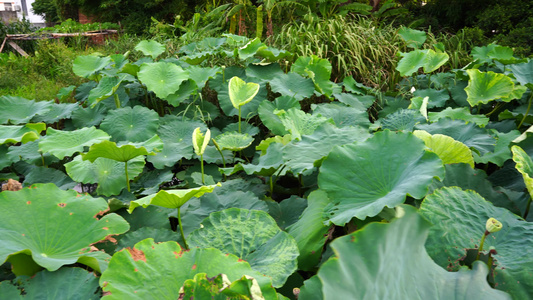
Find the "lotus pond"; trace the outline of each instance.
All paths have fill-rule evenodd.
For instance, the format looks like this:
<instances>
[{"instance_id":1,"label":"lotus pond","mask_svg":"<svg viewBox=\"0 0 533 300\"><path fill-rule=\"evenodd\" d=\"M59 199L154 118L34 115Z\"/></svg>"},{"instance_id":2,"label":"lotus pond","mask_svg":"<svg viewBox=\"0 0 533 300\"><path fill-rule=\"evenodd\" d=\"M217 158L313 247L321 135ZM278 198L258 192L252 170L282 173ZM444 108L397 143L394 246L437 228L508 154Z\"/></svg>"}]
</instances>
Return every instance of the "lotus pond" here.
<instances>
[{"instance_id":1,"label":"lotus pond","mask_svg":"<svg viewBox=\"0 0 533 300\"><path fill-rule=\"evenodd\" d=\"M425 33L404 28L398 31L412 51L399 53L397 69L405 79L394 91L377 91L347 78L338 83L330 81L331 63L316 56L294 58L291 53L269 47L259 40L229 34L186 45L172 58L160 58L166 47L154 41L143 41L134 48L145 56L137 61L129 61L128 54L79 56L72 65L75 74L87 80L81 85L64 88L54 101L37 101L10 96L0 96L0 179L22 181L22 190L0 192L0 299L488 299L533 299L533 218L529 212L533 190L533 112L533 60L516 58L511 49L493 44L472 50L470 65L444 72L449 58L441 44L427 45Z\"/></svg>"}]
</instances>

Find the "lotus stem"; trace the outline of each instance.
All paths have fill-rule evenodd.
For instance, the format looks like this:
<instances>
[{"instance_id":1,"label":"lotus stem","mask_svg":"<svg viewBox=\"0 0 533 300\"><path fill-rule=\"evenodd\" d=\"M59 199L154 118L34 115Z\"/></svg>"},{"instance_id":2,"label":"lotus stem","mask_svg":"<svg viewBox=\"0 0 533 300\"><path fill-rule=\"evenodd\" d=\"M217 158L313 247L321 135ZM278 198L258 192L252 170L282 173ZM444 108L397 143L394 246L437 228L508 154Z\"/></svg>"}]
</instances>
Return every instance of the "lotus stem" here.
<instances>
[{"instance_id":1,"label":"lotus stem","mask_svg":"<svg viewBox=\"0 0 533 300\"><path fill-rule=\"evenodd\" d=\"M525 219L527 218L530 208L532 202L532 198L530 196L527 204L526 209L526 210L523 217Z\"/></svg>"},{"instance_id":2,"label":"lotus stem","mask_svg":"<svg viewBox=\"0 0 533 300\"><path fill-rule=\"evenodd\" d=\"M476 259L477 260L479 260L481 251L483 250L484 243L486 236L487 236L492 233L497 232L501 230L503 226L502 223L497 220L493 218L489 218L486 223L486 229L481 239L480 245L478 249L478 253Z\"/></svg>"},{"instance_id":3,"label":"lotus stem","mask_svg":"<svg viewBox=\"0 0 533 300\"><path fill-rule=\"evenodd\" d=\"M225 167L226 169L226 164L224 156L222 151L217 143L214 139L212 139L213 143L215 146L215 147L220 154L222 159L224 169Z\"/></svg>"},{"instance_id":4,"label":"lotus stem","mask_svg":"<svg viewBox=\"0 0 533 300\"><path fill-rule=\"evenodd\" d=\"M125 165L125 172L126 178L127 188L128 192L130 192L130 188L129 179L128 171L127 169L128 163L126 160Z\"/></svg>"},{"instance_id":5,"label":"lotus stem","mask_svg":"<svg viewBox=\"0 0 533 300\"><path fill-rule=\"evenodd\" d=\"M273 175L271 175L269 179L270 189L270 197L272 197L273 193Z\"/></svg>"},{"instance_id":6,"label":"lotus stem","mask_svg":"<svg viewBox=\"0 0 533 300\"><path fill-rule=\"evenodd\" d=\"M181 220L180 211L180 207L178 207L177 210L178 223L180 228L180 233L182 237L185 249L188 250L189 250L189 248L186 242L185 236L183 230L183 228Z\"/></svg>"},{"instance_id":7,"label":"lotus stem","mask_svg":"<svg viewBox=\"0 0 533 300\"><path fill-rule=\"evenodd\" d=\"M117 93L114 93L114 98L116 107L119 108L121 107L119 98Z\"/></svg>"},{"instance_id":8,"label":"lotus stem","mask_svg":"<svg viewBox=\"0 0 533 300\"><path fill-rule=\"evenodd\" d=\"M483 249L484 243L486 236L490 234L488 231L485 231L481 239L480 245L478 249L478 253L476 257L476 260L479 260L481 252Z\"/></svg>"},{"instance_id":9,"label":"lotus stem","mask_svg":"<svg viewBox=\"0 0 533 300\"><path fill-rule=\"evenodd\" d=\"M43 167L47 167L45 164L44 156L42 152L40 153Z\"/></svg>"},{"instance_id":10,"label":"lotus stem","mask_svg":"<svg viewBox=\"0 0 533 300\"><path fill-rule=\"evenodd\" d=\"M200 155L201 161L201 176L202 184L205 184L204 175L204 165L203 154Z\"/></svg>"},{"instance_id":11,"label":"lotus stem","mask_svg":"<svg viewBox=\"0 0 533 300\"><path fill-rule=\"evenodd\" d=\"M239 106L238 111L238 132L241 133L241 106Z\"/></svg>"},{"instance_id":12,"label":"lotus stem","mask_svg":"<svg viewBox=\"0 0 533 300\"><path fill-rule=\"evenodd\" d=\"M528 115L529 111L530 111L533 97L533 91L532 91L529 98L528 105L526 112L523 117L517 128L518 130L521 127Z\"/></svg>"}]
</instances>

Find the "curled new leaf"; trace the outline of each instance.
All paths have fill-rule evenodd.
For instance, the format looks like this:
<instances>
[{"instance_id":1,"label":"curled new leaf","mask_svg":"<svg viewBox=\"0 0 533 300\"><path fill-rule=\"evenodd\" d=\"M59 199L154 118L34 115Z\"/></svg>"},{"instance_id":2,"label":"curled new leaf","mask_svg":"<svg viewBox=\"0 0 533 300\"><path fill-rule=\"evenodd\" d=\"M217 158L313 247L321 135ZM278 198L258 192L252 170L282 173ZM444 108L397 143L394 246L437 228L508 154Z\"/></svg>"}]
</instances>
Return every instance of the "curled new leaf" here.
<instances>
[{"instance_id":1,"label":"curled new leaf","mask_svg":"<svg viewBox=\"0 0 533 300\"><path fill-rule=\"evenodd\" d=\"M205 134L205 135L201 132L200 127L197 127L194 131L192 135L192 140L195 153L199 156L202 155L205 151L209 142L211 137L211 133L209 129L208 128Z\"/></svg>"}]
</instances>

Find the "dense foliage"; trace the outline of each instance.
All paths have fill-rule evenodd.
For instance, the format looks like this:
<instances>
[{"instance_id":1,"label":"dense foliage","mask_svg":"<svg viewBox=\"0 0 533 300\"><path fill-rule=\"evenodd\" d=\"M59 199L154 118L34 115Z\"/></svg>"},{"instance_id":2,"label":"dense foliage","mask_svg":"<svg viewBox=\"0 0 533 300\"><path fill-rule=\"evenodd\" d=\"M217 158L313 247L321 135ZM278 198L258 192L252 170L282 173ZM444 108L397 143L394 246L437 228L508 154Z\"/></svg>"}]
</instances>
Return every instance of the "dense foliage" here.
<instances>
[{"instance_id":1,"label":"dense foliage","mask_svg":"<svg viewBox=\"0 0 533 300\"><path fill-rule=\"evenodd\" d=\"M228 34L187 44L165 59L166 46L153 40L143 40L134 47L139 59L123 54L77 56L71 70L85 82L62 89L54 101L36 101L13 96L0 96L0 178L11 180L7 187L17 187L15 179L22 182L23 190L0 192L0 259L2 263L0 294L3 298L38 297L60 291L66 298L147 299L205 297L248 299L295 299L294 288L300 299L439 299L525 299L533 297L530 275L533 271L531 205L533 166L531 137L533 89L533 60L516 58L510 48L493 44L473 49L464 68L450 68L451 55L424 32L401 27L397 32L403 44L394 69L403 80L387 92L357 82L351 75L338 82L332 81L333 65L317 55L296 56L291 52L270 47L259 39Z\"/></svg>"}]
</instances>

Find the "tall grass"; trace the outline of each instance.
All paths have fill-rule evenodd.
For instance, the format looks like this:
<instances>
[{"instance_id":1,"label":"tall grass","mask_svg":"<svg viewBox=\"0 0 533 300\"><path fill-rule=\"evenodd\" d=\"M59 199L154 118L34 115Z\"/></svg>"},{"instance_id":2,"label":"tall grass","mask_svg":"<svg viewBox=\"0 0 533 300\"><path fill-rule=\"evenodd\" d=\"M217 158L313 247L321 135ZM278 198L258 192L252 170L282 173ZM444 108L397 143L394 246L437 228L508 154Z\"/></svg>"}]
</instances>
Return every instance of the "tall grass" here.
<instances>
[{"instance_id":1,"label":"tall grass","mask_svg":"<svg viewBox=\"0 0 533 300\"><path fill-rule=\"evenodd\" d=\"M273 46L291 51L297 54L306 56L315 55L329 60L332 64L332 80L339 81L348 76L354 77L357 81L374 88L381 90L394 89L402 78L395 69L399 60L399 52L405 52L409 51L405 43L397 33L398 28L388 24L378 23L372 19L355 16L339 16L326 20L310 16L306 16L305 22L287 24L282 28L280 33L271 40ZM428 32L426 48L437 42L443 42L452 59L448 68L458 68L468 57L467 47L461 37L453 37L441 35L437 37Z\"/></svg>"}]
</instances>

